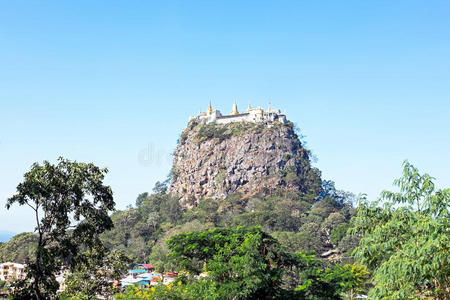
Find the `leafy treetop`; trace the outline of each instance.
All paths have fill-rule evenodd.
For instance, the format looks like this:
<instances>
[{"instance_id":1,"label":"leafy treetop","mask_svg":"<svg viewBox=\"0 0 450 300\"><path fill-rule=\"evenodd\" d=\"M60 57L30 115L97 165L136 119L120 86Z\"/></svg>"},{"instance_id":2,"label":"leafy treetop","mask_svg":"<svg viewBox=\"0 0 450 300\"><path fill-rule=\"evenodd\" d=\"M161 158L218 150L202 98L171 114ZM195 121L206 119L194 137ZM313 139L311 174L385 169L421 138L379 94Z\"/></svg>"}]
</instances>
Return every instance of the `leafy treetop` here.
<instances>
[{"instance_id":1,"label":"leafy treetop","mask_svg":"<svg viewBox=\"0 0 450 300\"><path fill-rule=\"evenodd\" d=\"M373 203L369 203L363 199L359 205L357 215L353 221L353 233L365 235L355 253L357 258L364 264L373 270L375 286L368 295L375 299L410 299L431 297L435 299L447 299L450 291L450 268L449 264L450 236L449 217L450 189L436 190L432 177L427 174L421 175L416 168L409 163L405 161L402 177L393 182L399 188L398 192L383 191L381 199Z\"/></svg>"}]
</instances>

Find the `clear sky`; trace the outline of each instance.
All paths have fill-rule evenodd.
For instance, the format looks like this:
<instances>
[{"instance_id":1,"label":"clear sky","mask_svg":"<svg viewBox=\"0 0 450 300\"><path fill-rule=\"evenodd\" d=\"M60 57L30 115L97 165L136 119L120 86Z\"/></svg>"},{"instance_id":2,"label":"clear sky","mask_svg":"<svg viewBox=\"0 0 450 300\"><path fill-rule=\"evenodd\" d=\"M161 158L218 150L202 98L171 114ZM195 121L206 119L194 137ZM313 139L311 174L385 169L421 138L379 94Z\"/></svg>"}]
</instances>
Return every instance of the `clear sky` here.
<instances>
[{"instance_id":1,"label":"clear sky","mask_svg":"<svg viewBox=\"0 0 450 300\"><path fill-rule=\"evenodd\" d=\"M139 193L151 190L156 180L164 180L170 169L171 155L177 140L189 117L205 109L211 98L215 108L229 113L234 98L242 110L248 102L266 107L268 99L300 127L325 179L334 180L338 188L357 193L366 193L375 200L381 190L391 188L391 181L400 175L402 161L407 158L421 170L435 176L440 187L450 187L450 17L450 1L171 1L4 1L0 4L0 229L17 232L33 230L33 222L28 208L16 208L6 211L4 204L33 162L45 160L54 161L59 156L109 167L107 182L112 186L118 208L122 209L133 203Z\"/></svg>"}]
</instances>

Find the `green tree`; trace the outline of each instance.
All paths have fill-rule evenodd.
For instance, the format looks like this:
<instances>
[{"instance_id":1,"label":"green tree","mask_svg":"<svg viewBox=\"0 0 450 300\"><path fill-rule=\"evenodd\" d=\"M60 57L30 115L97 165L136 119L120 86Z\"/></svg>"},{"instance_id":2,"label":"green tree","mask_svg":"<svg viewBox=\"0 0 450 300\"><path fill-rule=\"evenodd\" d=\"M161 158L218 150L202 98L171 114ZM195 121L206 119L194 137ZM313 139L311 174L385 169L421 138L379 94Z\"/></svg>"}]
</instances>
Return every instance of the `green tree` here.
<instances>
[{"instance_id":1,"label":"green tree","mask_svg":"<svg viewBox=\"0 0 450 300\"><path fill-rule=\"evenodd\" d=\"M168 260L169 249L167 245L167 241L173 236L178 234L182 232L188 232L196 230L204 230L211 227L213 225L210 223L201 223L197 220L193 220L193 221L168 229L162 236L158 241L152 248L148 259L155 267L157 271L163 272L171 270L175 267L172 261Z\"/></svg>"},{"instance_id":2,"label":"green tree","mask_svg":"<svg viewBox=\"0 0 450 300\"><path fill-rule=\"evenodd\" d=\"M136 203L135 201L136 207L140 207L143 204L144 200L148 198L148 192L144 192L144 193L139 194L137 198L136 199Z\"/></svg>"},{"instance_id":3,"label":"green tree","mask_svg":"<svg viewBox=\"0 0 450 300\"><path fill-rule=\"evenodd\" d=\"M104 175L107 173L107 169L101 169L92 164L74 162L60 157L55 165L45 160L42 165L36 163L32 165L31 170L24 175L24 181L17 186L17 193L7 200L6 206L8 210L13 204L26 205L32 209L35 215L37 238L37 247L32 261L27 267L27 280L21 281L16 286L16 298L40 299L49 298L55 294L59 286L54 274L60 270L61 265L66 261L73 269L79 261L79 255L81 247L89 249L102 245L98 235L113 226L108 213L115 208L111 188L103 184Z\"/></svg>"},{"instance_id":4,"label":"green tree","mask_svg":"<svg viewBox=\"0 0 450 300\"><path fill-rule=\"evenodd\" d=\"M330 238L331 243L335 245L340 241L342 240L342 238L346 236L347 232L350 227L350 224L348 223L345 223L337 225L335 228L334 227L331 231Z\"/></svg>"},{"instance_id":5,"label":"green tree","mask_svg":"<svg viewBox=\"0 0 450 300\"><path fill-rule=\"evenodd\" d=\"M66 276L64 295L70 298L77 299L96 299L97 294L106 297L110 296L118 292L118 288L114 285L114 281L118 281L122 275L126 273L131 262L130 258L121 251L114 250L108 253L103 249L93 249L84 252L80 257L84 262L77 265L73 271Z\"/></svg>"},{"instance_id":6,"label":"green tree","mask_svg":"<svg viewBox=\"0 0 450 300\"><path fill-rule=\"evenodd\" d=\"M158 181L156 182L154 187L152 191L156 194L166 194L171 181L171 178L170 173L166 180L162 182Z\"/></svg>"},{"instance_id":7,"label":"green tree","mask_svg":"<svg viewBox=\"0 0 450 300\"><path fill-rule=\"evenodd\" d=\"M402 177L393 182L399 188L398 192L383 191L380 200L373 203L369 203L363 199L359 205L357 216L353 220L354 225L353 232L364 235L355 253L357 258L373 272L374 288L370 290L369 295L372 299L413 299L420 298L447 299L450 291L450 271L449 260L450 236L449 217L450 189L436 190L433 182L433 178L427 174L421 175L416 168L409 163L405 161Z\"/></svg>"},{"instance_id":8,"label":"green tree","mask_svg":"<svg viewBox=\"0 0 450 300\"><path fill-rule=\"evenodd\" d=\"M174 236L168 241L168 245L172 252L170 256L175 262L179 266L192 274L199 274L204 270L208 275L207 279L210 289L214 288L214 292L219 299L272 299L280 292L281 278L285 269L297 263L295 256L285 252L284 248L273 238L258 227L238 227L237 229L221 228L215 228L201 232L195 231Z\"/></svg>"},{"instance_id":9,"label":"green tree","mask_svg":"<svg viewBox=\"0 0 450 300\"><path fill-rule=\"evenodd\" d=\"M304 264L307 266L300 275L302 282L296 289L297 292L300 299L312 299L316 300L321 299L341 299L346 298L353 299L357 294L365 291L369 277L369 273L365 267L358 264L346 265L337 264L325 269L321 267L321 262L313 259L314 258L305 256L304 259L310 259L309 263Z\"/></svg>"},{"instance_id":10,"label":"green tree","mask_svg":"<svg viewBox=\"0 0 450 300\"><path fill-rule=\"evenodd\" d=\"M175 197L166 197L166 199L161 203L160 208L160 214L162 218L174 224L175 224L180 221L182 214L183 211L178 199Z\"/></svg>"}]
</instances>

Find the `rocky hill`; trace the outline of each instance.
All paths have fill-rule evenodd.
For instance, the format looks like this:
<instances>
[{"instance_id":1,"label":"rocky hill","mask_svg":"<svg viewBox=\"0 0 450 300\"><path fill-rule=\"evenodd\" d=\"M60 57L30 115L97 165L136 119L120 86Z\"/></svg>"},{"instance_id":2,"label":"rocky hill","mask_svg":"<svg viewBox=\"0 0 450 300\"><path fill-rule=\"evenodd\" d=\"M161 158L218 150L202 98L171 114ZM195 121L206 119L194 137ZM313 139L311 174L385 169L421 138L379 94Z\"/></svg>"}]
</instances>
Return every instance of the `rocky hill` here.
<instances>
[{"instance_id":1,"label":"rocky hill","mask_svg":"<svg viewBox=\"0 0 450 300\"><path fill-rule=\"evenodd\" d=\"M183 206L189 208L197 205L199 200L203 198L219 199L233 193L240 193L245 199L255 194L269 194L275 190L282 190L308 193L313 188L316 195L320 189L320 183L314 188L314 182L320 182L319 170L311 168L309 153L302 145L291 123L254 123L240 122L220 125L215 123L203 124L192 120L182 133L174 155L172 174L172 181L169 189L169 193L178 197Z\"/></svg>"}]
</instances>

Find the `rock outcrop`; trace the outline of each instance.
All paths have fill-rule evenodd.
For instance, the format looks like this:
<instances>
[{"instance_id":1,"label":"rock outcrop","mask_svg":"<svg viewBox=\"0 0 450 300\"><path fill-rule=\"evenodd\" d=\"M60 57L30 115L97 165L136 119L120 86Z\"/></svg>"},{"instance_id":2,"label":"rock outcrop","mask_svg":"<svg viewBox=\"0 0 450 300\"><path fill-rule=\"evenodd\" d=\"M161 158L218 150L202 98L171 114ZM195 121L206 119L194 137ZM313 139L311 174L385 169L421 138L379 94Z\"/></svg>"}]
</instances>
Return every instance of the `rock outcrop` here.
<instances>
[{"instance_id":1,"label":"rock outcrop","mask_svg":"<svg viewBox=\"0 0 450 300\"><path fill-rule=\"evenodd\" d=\"M245 197L249 197L255 194L269 194L275 190L284 189L291 191L307 192L310 187L309 182L314 181L319 177L318 171L310 166L309 152L303 148L301 143L290 122L286 124L276 123L235 123L223 125L213 124L201 124L191 121L181 135L178 145L174 153L174 159L172 171L172 181L168 192L179 197L182 205L188 208L195 206L201 198L224 198L229 194L238 192Z\"/></svg>"}]
</instances>

